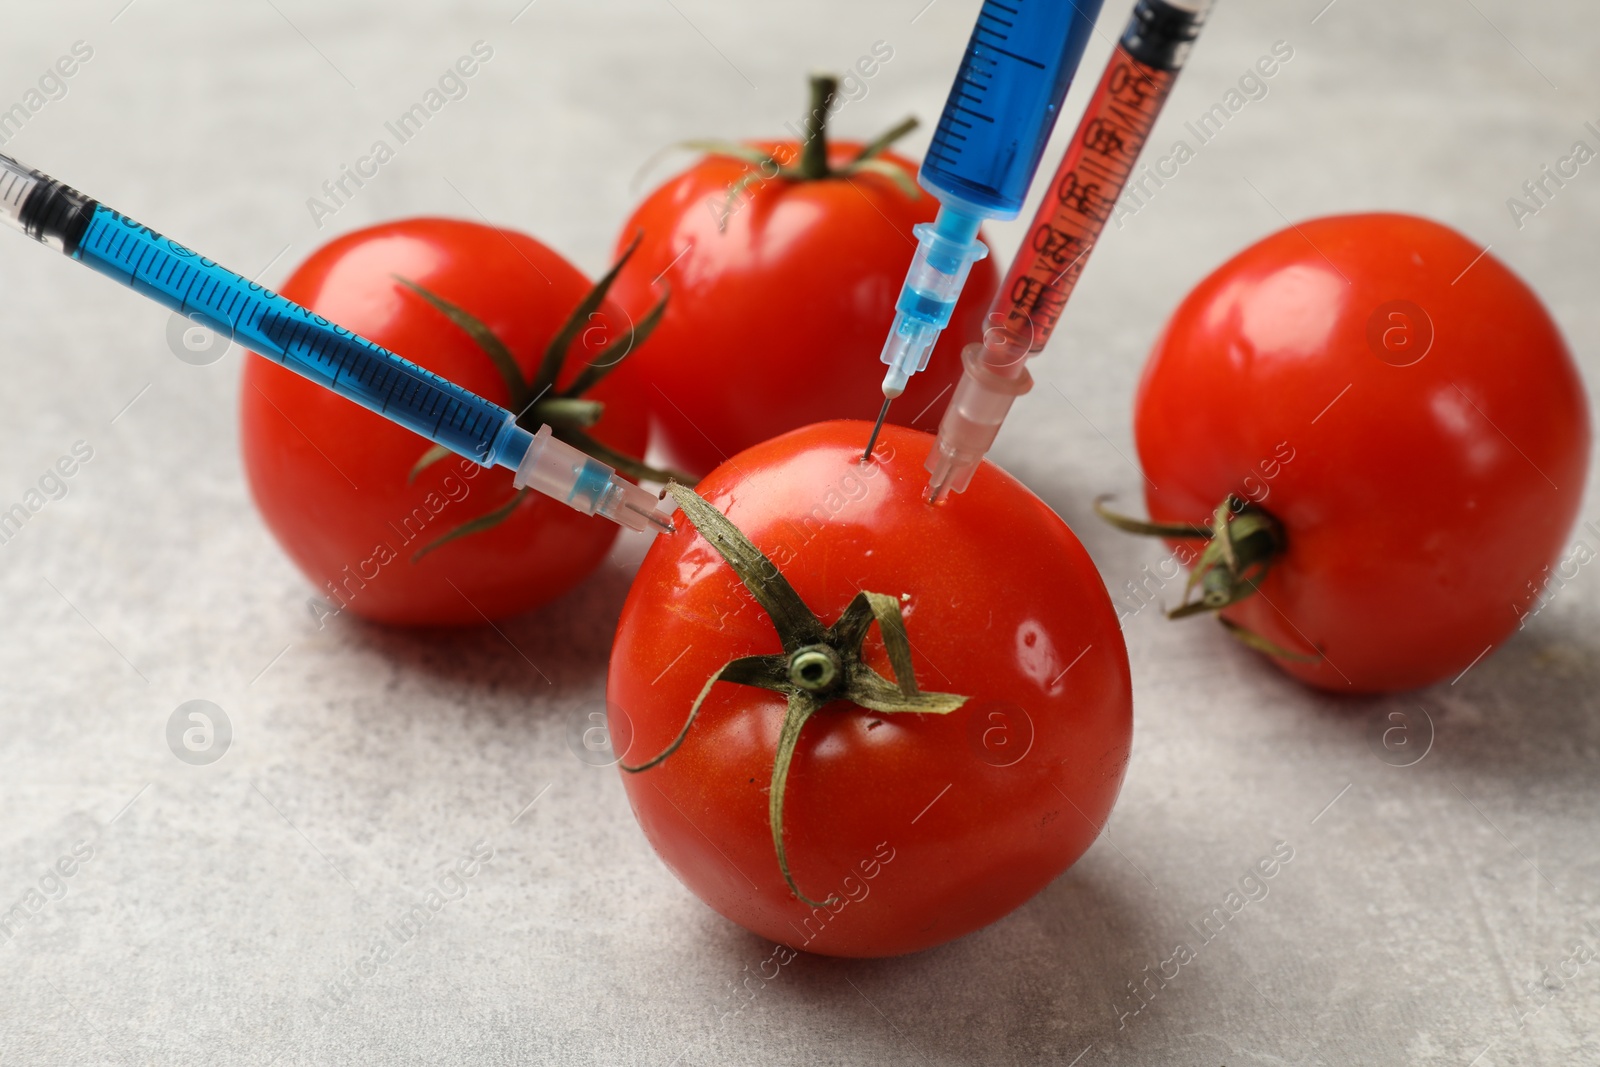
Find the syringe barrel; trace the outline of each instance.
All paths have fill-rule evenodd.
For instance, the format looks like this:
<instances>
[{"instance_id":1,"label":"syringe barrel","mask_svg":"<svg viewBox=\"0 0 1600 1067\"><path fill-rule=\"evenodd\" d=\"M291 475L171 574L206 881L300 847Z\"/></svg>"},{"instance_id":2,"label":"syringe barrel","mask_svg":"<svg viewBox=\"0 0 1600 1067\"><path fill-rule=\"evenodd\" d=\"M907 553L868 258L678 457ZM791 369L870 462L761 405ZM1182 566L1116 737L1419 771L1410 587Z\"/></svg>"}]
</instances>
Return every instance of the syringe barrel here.
<instances>
[{"instance_id":1,"label":"syringe barrel","mask_svg":"<svg viewBox=\"0 0 1600 1067\"><path fill-rule=\"evenodd\" d=\"M529 437L508 410L435 374L236 273L37 170L0 155L0 218L42 243L64 253L186 317L481 465L516 467Z\"/></svg>"},{"instance_id":2,"label":"syringe barrel","mask_svg":"<svg viewBox=\"0 0 1600 1067\"><path fill-rule=\"evenodd\" d=\"M0 154L0 220L194 321L234 340L386 418L481 465L512 467L515 486L532 488L585 514L602 516L636 531L672 532L671 507L576 447L555 438L548 424L532 435L517 423L514 413L453 383L231 271L42 173Z\"/></svg>"},{"instance_id":3,"label":"syringe barrel","mask_svg":"<svg viewBox=\"0 0 1600 1067\"><path fill-rule=\"evenodd\" d=\"M1020 211L1102 4L1102 0L985 0L920 171L920 181L945 203L986 218L1011 219Z\"/></svg>"},{"instance_id":4,"label":"syringe barrel","mask_svg":"<svg viewBox=\"0 0 1600 1067\"><path fill-rule=\"evenodd\" d=\"M97 205L74 258L189 318L466 458L486 466L515 466L521 455L506 451L519 431L510 411L431 372L102 205Z\"/></svg>"},{"instance_id":5,"label":"syringe barrel","mask_svg":"<svg viewBox=\"0 0 1600 1067\"><path fill-rule=\"evenodd\" d=\"M940 501L950 492L963 492L994 440L1015 397L1028 390L1031 380L1024 365L1028 356L1044 347L1123 188L1209 8L1211 0L1139 0L1029 230L1029 234L986 317L983 343L966 346L963 375L947 408L926 465L930 473L930 499Z\"/></svg>"},{"instance_id":6,"label":"syringe barrel","mask_svg":"<svg viewBox=\"0 0 1600 1067\"><path fill-rule=\"evenodd\" d=\"M1201 27L1209 4L1199 0L1139 0L1029 229L1028 234L997 293L986 320L990 338L1001 335L1035 353L1045 346L1096 244L1134 170L1137 159ZM1004 365L991 351L991 365Z\"/></svg>"}]
</instances>

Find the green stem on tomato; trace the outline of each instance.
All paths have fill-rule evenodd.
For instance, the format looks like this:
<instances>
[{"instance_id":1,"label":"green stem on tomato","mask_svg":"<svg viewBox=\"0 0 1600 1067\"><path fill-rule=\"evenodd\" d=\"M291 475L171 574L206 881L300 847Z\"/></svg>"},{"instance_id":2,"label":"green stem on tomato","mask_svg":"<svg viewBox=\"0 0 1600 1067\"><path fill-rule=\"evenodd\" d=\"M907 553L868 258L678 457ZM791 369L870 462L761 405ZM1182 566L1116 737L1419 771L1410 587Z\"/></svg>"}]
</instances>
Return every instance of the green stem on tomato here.
<instances>
[{"instance_id":1,"label":"green stem on tomato","mask_svg":"<svg viewBox=\"0 0 1600 1067\"><path fill-rule=\"evenodd\" d=\"M1127 533L1178 540L1200 540L1205 542L1189 573L1180 605L1165 612L1168 618L1175 620L1201 614L1215 614L1256 594L1260 585L1287 549L1287 538L1281 522L1262 507L1229 494L1215 509L1210 525L1154 522L1122 515L1105 506L1108 496L1094 500L1094 511L1108 523ZM1227 632L1249 647L1283 659L1310 662L1323 658L1287 650L1237 623L1217 615ZM1200 599L1190 599L1197 587L1200 591Z\"/></svg>"},{"instance_id":2,"label":"green stem on tomato","mask_svg":"<svg viewBox=\"0 0 1600 1067\"><path fill-rule=\"evenodd\" d=\"M810 76L810 108L804 122L805 138L802 144L799 165L800 174L804 180L819 180L830 176L827 146L827 118L838 88L838 79L831 74L815 73Z\"/></svg>"},{"instance_id":3,"label":"green stem on tomato","mask_svg":"<svg viewBox=\"0 0 1600 1067\"><path fill-rule=\"evenodd\" d=\"M679 471L656 469L601 442L587 431L598 424L604 415L604 403L583 395L610 374L632 350L644 343L666 313L667 293L643 319L589 360L566 387L558 391L555 385L573 344L602 305L617 276L639 246L643 234L637 234L615 263L570 313L547 346L532 379L528 379L504 342L484 323L469 312L405 278L395 275L393 279L437 310L475 342L501 376L507 388L518 425L531 432L548 423L556 437L632 478L660 482L693 480ZM518 492L502 505L453 528L412 555L412 563L450 541L489 529L509 519L529 493ZM408 485L425 470L453 453L438 444L426 449L407 474Z\"/></svg>"},{"instance_id":4,"label":"green stem on tomato","mask_svg":"<svg viewBox=\"0 0 1600 1067\"><path fill-rule=\"evenodd\" d=\"M738 160L751 169L730 187L726 198L727 214L747 188L772 180L795 183L834 179L845 179L864 174L872 174L891 179L908 198L915 199L922 195L913 174L902 165L879 158L886 149L919 125L915 116L909 116L862 147L855 156L841 166L832 166L828 159L828 118L840 81L832 74L815 73L810 76L810 108L804 122L798 158L794 165L783 165L774 154L754 145L720 140L692 140L678 143L679 147Z\"/></svg>"},{"instance_id":5,"label":"green stem on tomato","mask_svg":"<svg viewBox=\"0 0 1600 1067\"><path fill-rule=\"evenodd\" d=\"M690 707L684 725L667 748L642 764L619 764L625 772L640 773L659 765L682 746L708 695L720 681L766 689L786 696L786 707L775 754L769 793L769 822L779 869L792 894L810 907L826 906L837 898L815 901L801 892L790 869L784 838L784 802L789 771L804 725L818 710L836 701L848 701L877 713L949 714L969 699L957 694L922 692L916 684L909 641L899 600L887 594L859 592L832 626L824 626L778 569L728 518L686 486L671 484L667 489L697 532L718 552L768 615L781 641L782 653L735 658L712 674ZM885 678L863 660L860 649L873 623L877 622L894 679Z\"/></svg>"}]
</instances>

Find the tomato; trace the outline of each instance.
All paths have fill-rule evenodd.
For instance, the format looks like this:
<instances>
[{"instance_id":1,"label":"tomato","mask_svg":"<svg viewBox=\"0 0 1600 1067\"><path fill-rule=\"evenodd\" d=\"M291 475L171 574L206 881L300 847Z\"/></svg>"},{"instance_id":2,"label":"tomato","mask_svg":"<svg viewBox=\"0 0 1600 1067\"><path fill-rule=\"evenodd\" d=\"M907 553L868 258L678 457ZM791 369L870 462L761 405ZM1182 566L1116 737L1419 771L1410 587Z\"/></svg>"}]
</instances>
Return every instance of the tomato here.
<instances>
[{"instance_id":1,"label":"tomato","mask_svg":"<svg viewBox=\"0 0 1600 1067\"><path fill-rule=\"evenodd\" d=\"M1096 568L1068 527L1025 487L988 462L982 465L967 492L937 506L924 502L929 435L888 425L869 465L859 462L869 423L839 420L791 432L742 452L701 481L698 491L767 555L822 623L832 625L862 589L899 601L919 688L968 698L947 714L879 713L842 699L826 704L803 726L789 768L782 821L789 870L808 905L787 884L776 858L768 804L786 699L765 689L723 681L711 687L681 746L650 768L623 776L629 800L647 838L677 877L713 909L759 935L797 949L839 956L887 956L934 946L993 922L1030 898L1081 856L1103 826L1120 787L1132 741L1129 666L1119 626ZM665 750L682 728L702 687L729 659L784 651L774 624L711 543L679 512L674 534L659 536L646 554L623 609L612 653L607 692L615 745L635 767ZM892 674L880 628L873 628L863 649L866 662L886 678Z\"/></svg>"},{"instance_id":2,"label":"tomato","mask_svg":"<svg viewBox=\"0 0 1600 1067\"><path fill-rule=\"evenodd\" d=\"M1285 546L1257 592L1223 611L1224 618L1305 659L1274 657L1280 668L1313 685L1349 693L1402 690L1456 677L1517 628L1575 518L1586 478L1591 431L1582 382L1555 324L1529 287L1478 245L1438 223L1394 213L1314 219L1267 237L1216 269L1181 303L1152 351L1137 394L1135 428L1150 514L1156 521L1203 522L1229 493L1254 503L1281 522Z\"/></svg>"},{"instance_id":3,"label":"tomato","mask_svg":"<svg viewBox=\"0 0 1600 1067\"><path fill-rule=\"evenodd\" d=\"M558 596L599 565L619 528L534 494L525 494L505 522L413 557L448 531L507 506L517 494L508 468L487 469L453 455L407 478L430 442L254 353L245 360L241 398L241 431L245 472L261 515L286 552L319 591L312 610L320 620L345 609L373 620L406 624L475 624L524 611ZM503 341L528 379L561 324L591 289L591 283L562 257L527 235L465 221L423 218L388 223L341 236L313 253L282 286L283 295L492 401L509 405L509 385L475 341L420 295L395 280L397 275L472 313ZM611 376L589 394L606 405L591 434L616 449L638 456L647 444L648 412L636 388ZM568 353L563 383L626 324L614 307L603 307Z\"/></svg>"},{"instance_id":4,"label":"tomato","mask_svg":"<svg viewBox=\"0 0 1600 1067\"><path fill-rule=\"evenodd\" d=\"M680 465L701 474L736 452L785 431L825 419L877 417L885 368L879 359L915 248L912 226L933 220L940 204L924 191L914 197L881 172L795 181L780 178L757 182L729 203L729 189L759 169L748 161L712 154L655 190L620 230L619 247L643 233L643 242L612 294L635 317L655 300L655 278L672 289L666 316L647 347L631 361L633 371L651 382L647 392L661 440ZM960 348L981 336L982 320L999 282L993 257L975 263L949 325L930 357L928 369L917 375L891 409L890 421L936 428L948 392L961 374ZM841 142L825 146L830 167L845 167L862 146ZM793 141L757 144L780 162L797 159L801 147ZM915 165L890 151L876 157L910 181Z\"/></svg>"}]
</instances>

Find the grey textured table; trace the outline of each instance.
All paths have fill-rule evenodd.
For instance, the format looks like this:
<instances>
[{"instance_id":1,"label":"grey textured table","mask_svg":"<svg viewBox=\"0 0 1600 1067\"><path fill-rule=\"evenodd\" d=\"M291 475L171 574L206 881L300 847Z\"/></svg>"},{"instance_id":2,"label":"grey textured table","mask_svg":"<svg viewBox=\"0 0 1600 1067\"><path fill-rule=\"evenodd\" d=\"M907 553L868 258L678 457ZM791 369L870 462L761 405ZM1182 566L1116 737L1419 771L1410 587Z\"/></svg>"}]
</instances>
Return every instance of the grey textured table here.
<instances>
[{"instance_id":1,"label":"grey textured table","mask_svg":"<svg viewBox=\"0 0 1600 1067\"><path fill-rule=\"evenodd\" d=\"M80 439L94 456L0 554L0 905L46 898L0 945L0 1063L704 1063L1415 1064L1489 1067L1600 1062L1600 964L1571 946L1600 949L1600 860L1596 857L1600 579L1587 567L1514 639L1455 683L1389 700L1335 701L1291 684L1208 625L1171 626L1147 610L1126 621L1137 695L1134 759L1109 831L1070 872L1009 918L959 942L906 959L856 963L804 957L741 994L770 947L720 919L678 886L635 829L615 771L583 764L567 734L602 690L605 649L641 543L626 539L600 574L542 614L503 627L551 681L491 631L418 635L342 620L318 632L304 604L310 592L251 509L235 445L239 353L200 368L173 358L164 312L12 236L0 249L1 504L10 505ZM14 153L270 283L331 234L400 214L482 215L537 234L594 273L635 197L630 176L658 146L692 135L769 135L801 109L806 69L846 66L883 39L895 56L837 119L841 133L872 134L911 110L933 118L976 8L973 0L743 4L689 1L413 4L101 0L73 5L6 4L0 108L20 100L78 40L93 52L7 138ZM1543 294L1593 382L1600 374L1594 252L1600 171L1589 165L1519 227L1505 202L1600 120L1594 9L1575 0L1523 6L1507 0L1224 0L1154 139L1171 141L1279 40L1294 57L1192 162L1103 244L1038 375L1050 383L1020 403L994 454L1064 514L1116 589L1160 552L1105 530L1087 512L1096 491L1133 489L1130 398L1143 355L1167 312L1203 272L1286 219L1376 206L1431 214L1492 247ZM306 201L480 38L494 59L353 201L317 227ZM1140 1010L1131 990L1277 840L1295 852L1269 889ZM493 849L466 890L371 975L349 970L465 849ZM234 730L226 757L206 767L175 760L164 731L176 705L198 697L225 708ZM1372 721L1394 710L1432 716L1433 748L1415 767L1387 766L1370 743ZM1098 70L1127 6L1113 1L1085 62Z\"/></svg>"}]
</instances>

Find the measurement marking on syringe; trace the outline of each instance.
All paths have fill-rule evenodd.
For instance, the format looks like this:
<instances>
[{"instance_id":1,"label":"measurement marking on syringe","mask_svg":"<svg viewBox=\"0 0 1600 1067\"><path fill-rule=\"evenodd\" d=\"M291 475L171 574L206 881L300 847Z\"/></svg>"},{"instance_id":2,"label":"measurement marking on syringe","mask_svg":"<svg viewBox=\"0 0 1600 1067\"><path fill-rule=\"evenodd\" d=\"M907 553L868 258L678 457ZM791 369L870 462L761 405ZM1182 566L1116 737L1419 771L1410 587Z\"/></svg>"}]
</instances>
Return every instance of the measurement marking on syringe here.
<instances>
[{"instance_id":1,"label":"measurement marking on syringe","mask_svg":"<svg viewBox=\"0 0 1600 1067\"><path fill-rule=\"evenodd\" d=\"M1042 71L1046 67L1041 63L1032 59L989 44L982 44L983 48L1015 60Z\"/></svg>"}]
</instances>

